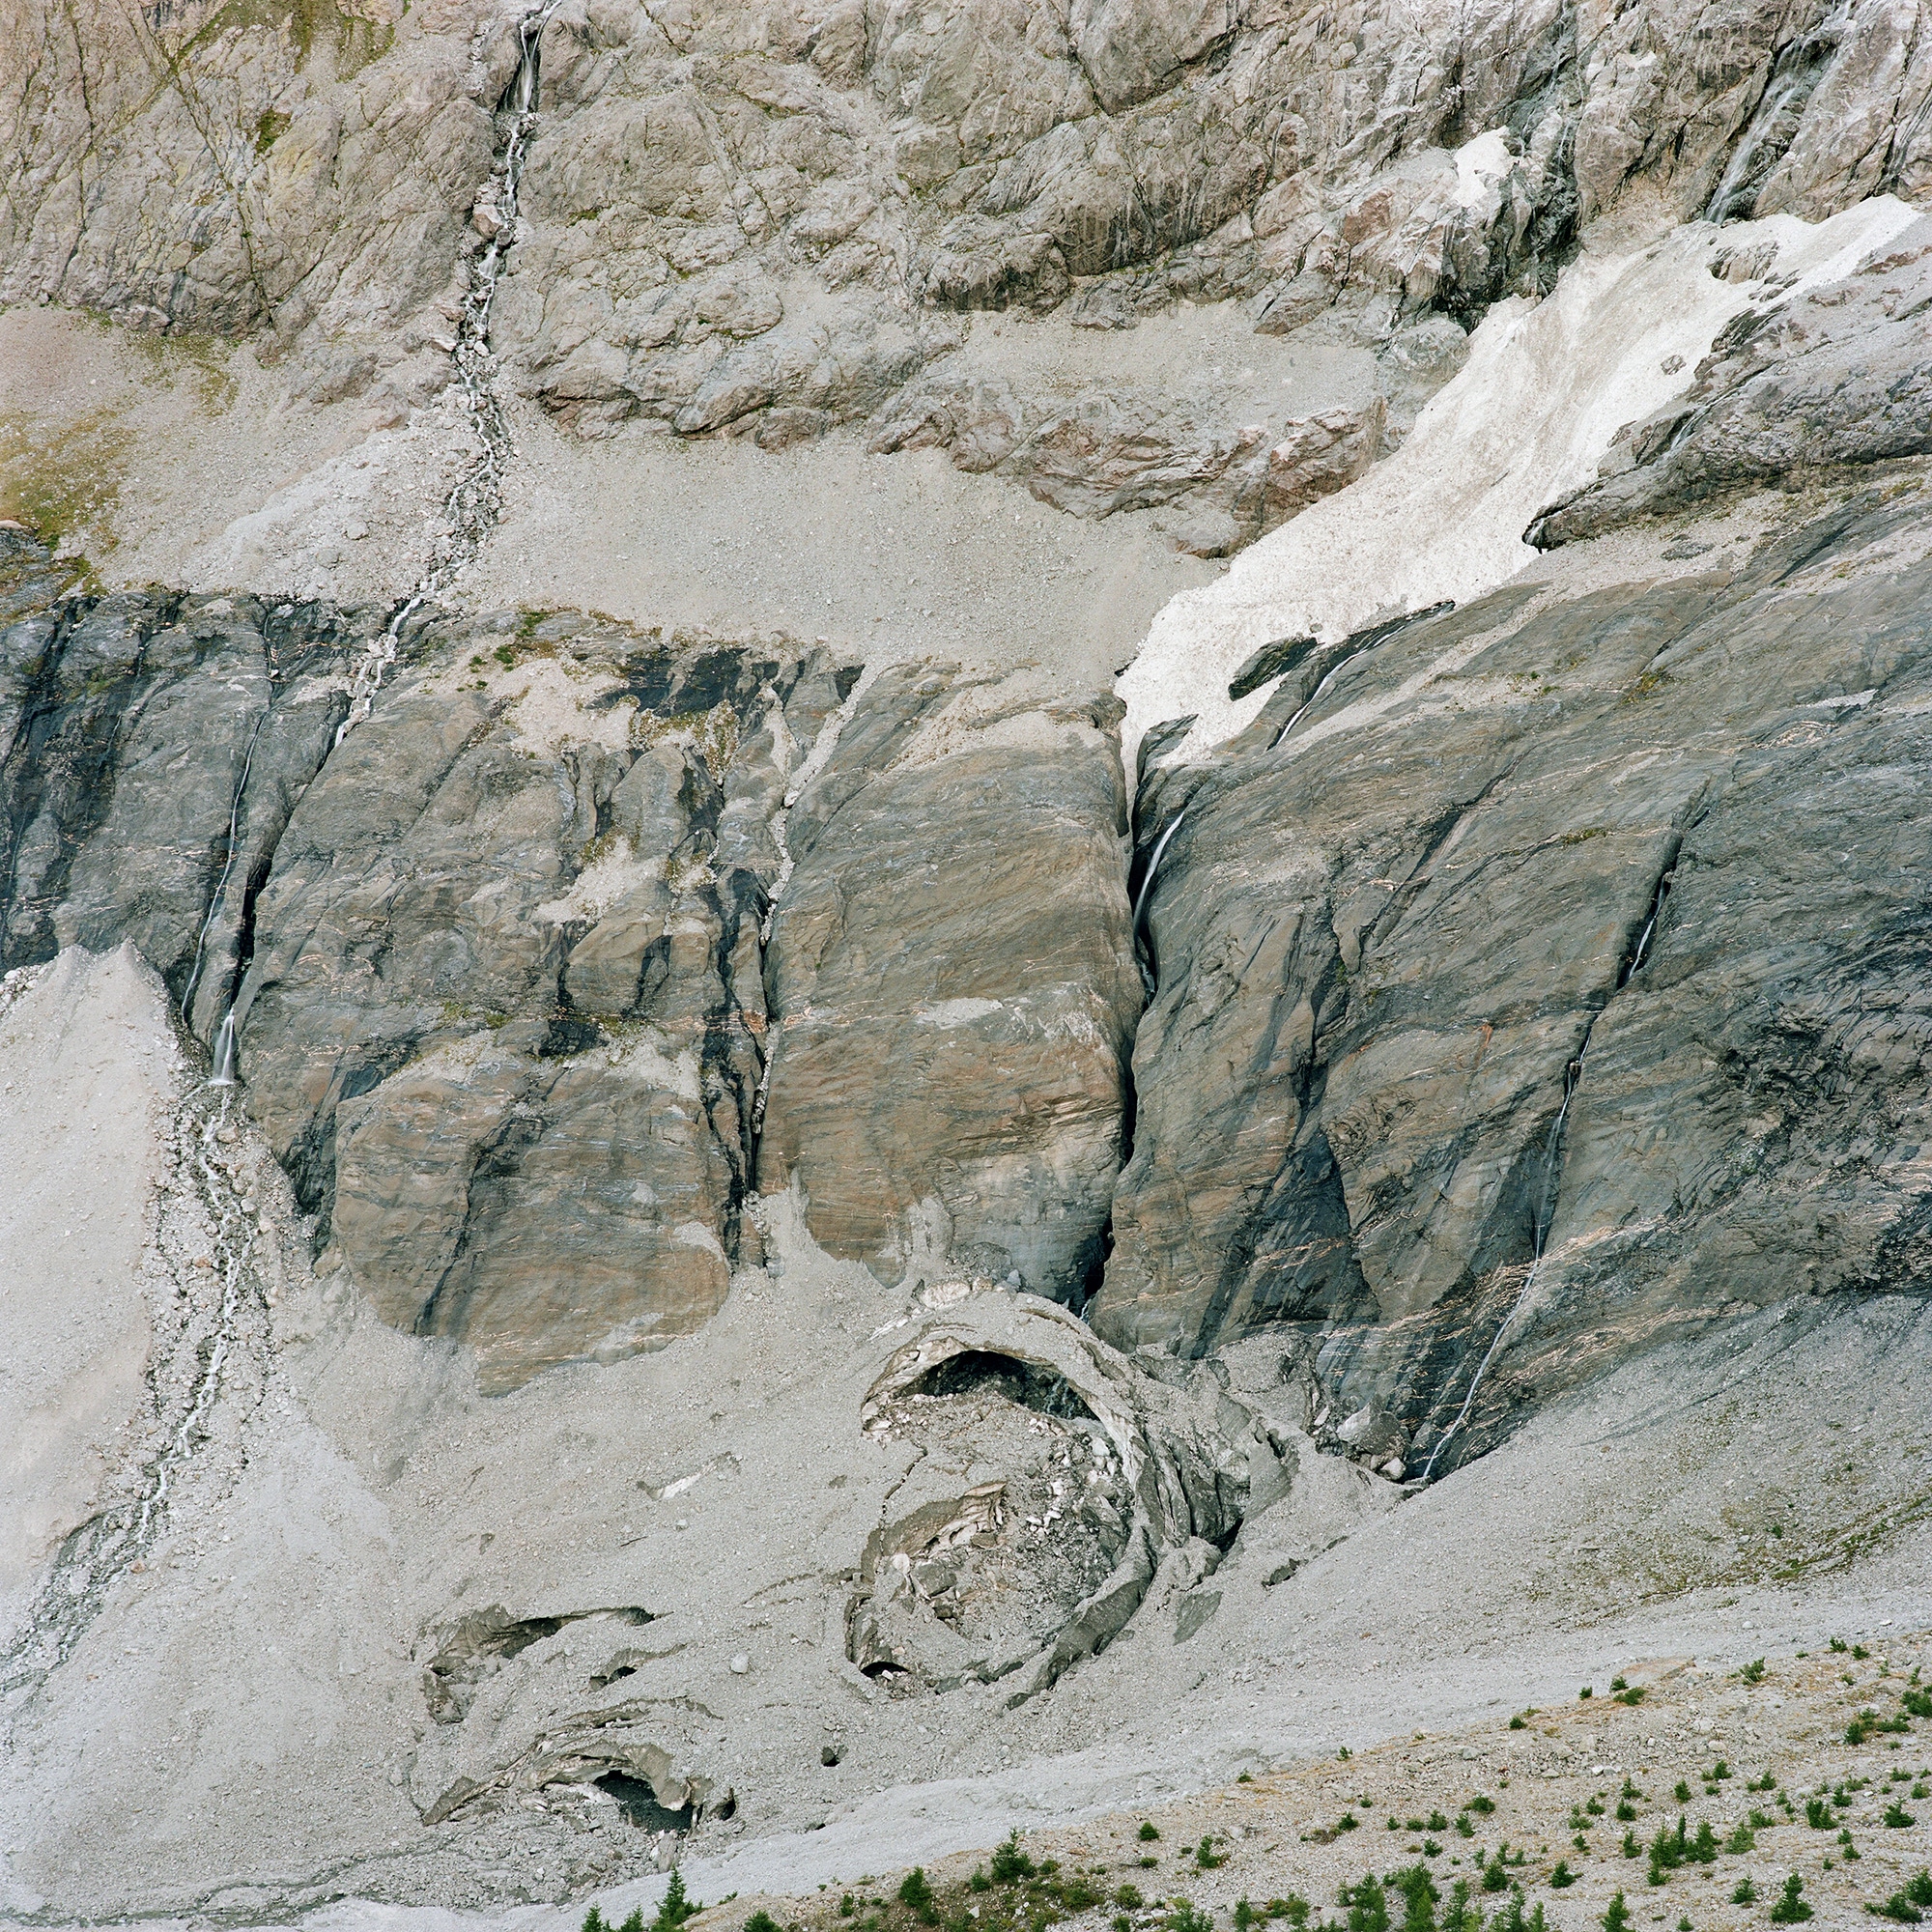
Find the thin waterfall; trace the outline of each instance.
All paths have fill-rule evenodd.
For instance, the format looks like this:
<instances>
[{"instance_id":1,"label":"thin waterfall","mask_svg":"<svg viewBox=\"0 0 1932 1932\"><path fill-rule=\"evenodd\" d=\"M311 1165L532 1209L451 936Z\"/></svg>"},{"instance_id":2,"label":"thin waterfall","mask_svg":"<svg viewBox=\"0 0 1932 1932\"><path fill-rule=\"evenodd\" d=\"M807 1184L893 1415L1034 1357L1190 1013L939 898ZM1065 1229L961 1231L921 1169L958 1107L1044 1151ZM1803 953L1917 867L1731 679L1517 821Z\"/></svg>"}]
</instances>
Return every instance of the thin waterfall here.
<instances>
[{"instance_id":1,"label":"thin waterfall","mask_svg":"<svg viewBox=\"0 0 1932 1932\"><path fill-rule=\"evenodd\" d=\"M1620 988L1631 980L1643 966L1651 940L1660 920L1674 878L1674 863L1662 876L1653 897L1651 908L1631 959L1618 982Z\"/></svg>"},{"instance_id":2,"label":"thin waterfall","mask_svg":"<svg viewBox=\"0 0 1932 1932\"><path fill-rule=\"evenodd\" d=\"M1186 815L1187 808L1183 807L1166 826L1155 845L1134 905L1130 930L1136 934L1140 931L1145 911L1161 859L1169 842Z\"/></svg>"},{"instance_id":3,"label":"thin waterfall","mask_svg":"<svg viewBox=\"0 0 1932 1932\"><path fill-rule=\"evenodd\" d=\"M236 1072L236 1020L234 1009L231 1005L221 1023L212 1056L212 1070L208 1085L219 1088L234 1088L238 1083Z\"/></svg>"},{"instance_id":4,"label":"thin waterfall","mask_svg":"<svg viewBox=\"0 0 1932 1932\"><path fill-rule=\"evenodd\" d=\"M1156 989L1156 977L1148 955L1140 947L1146 911L1163 854L1186 815L1187 808L1183 807L1166 826L1154 847L1133 906L1130 923L1130 939L1146 996L1151 1000Z\"/></svg>"},{"instance_id":5,"label":"thin waterfall","mask_svg":"<svg viewBox=\"0 0 1932 1932\"><path fill-rule=\"evenodd\" d=\"M403 626L426 601L440 600L471 561L500 515L502 485L513 443L506 410L497 386L497 363L488 345L490 318L504 255L517 237L519 186L537 112L541 37L562 0L545 0L519 21L520 64L498 108L513 117L484 205L494 209L496 229L478 259L463 307L453 355L462 408L470 415L477 437L477 452L444 500L445 529L432 548L428 567L366 651L352 683L350 708L332 741L338 748L351 729L369 716L386 671L395 664Z\"/></svg>"},{"instance_id":6,"label":"thin waterfall","mask_svg":"<svg viewBox=\"0 0 1932 1932\"><path fill-rule=\"evenodd\" d=\"M761 953L770 944L779 909L795 870L796 861L789 842L790 815L800 798L828 764L844 730L877 674L879 667L870 664L865 668L849 693L822 724L807 755L791 776L778 811L770 821L770 830L781 858L758 931ZM762 1065L751 1111L751 1130L754 1140L762 1134L778 1045L776 1033L768 1035L763 1044ZM784 729L782 708L774 696L774 734Z\"/></svg>"},{"instance_id":7,"label":"thin waterfall","mask_svg":"<svg viewBox=\"0 0 1932 1932\"><path fill-rule=\"evenodd\" d=\"M1336 674L1349 660L1345 657L1326 671L1308 697L1292 716L1270 744L1270 750L1279 746L1289 735L1304 714L1321 696Z\"/></svg>"},{"instance_id":8,"label":"thin waterfall","mask_svg":"<svg viewBox=\"0 0 1932 1932\"><path fill-rule=\"evenodd\" d=\"M1443 600L1349 635L1337 648L1339 653L1309 695L1270 742L1269 751L1281 746L1302 717L1317 702L1342 668L1357 656L1377 648L1405 632L1455 609L1455 600Z\"/></svg>"},{"instance_id":9,"label":"thin waterfall","mask_svg":"<svg viewBox=\"0 0 1932 1932\"><path fill-rule=\"evenodd\" d=\"M1752 216L1761 187L1791 148L1801 123L1825 73L1838 50L1851 19L1851 7L1841 4L1824 22L1781 50L1770 75L1764 92L1706 208L1703 218L1720 224Z\"/></svg>"},{"instance_id":10,"label":"thin waterfall","mask_svg":"<svg viewBox=\"0 0 1932 1932\"><path fill-rule=\"evenodd\" d=\"M1420 1480L1428 1483L1441 1451L1466 1421L1487 1371L1530 1296L1543 1259L1553 1215L1556 1178L1559 1171L1567 1114L1580 1076L1581 1053L1567 1065L1563 1096L1548 1141L1542 1179L1533 1226L1532 1263L1522 1289L1489 1346L1454 1421L1433 1447Z\"/></svg>"},{"instance_id":11,"label":"thin waterfall","mask_svg":"<svg viewBox=\"0 0 1932 1932\"><path fill-rule=\"evenodd\" d=\"M1428 1482L1443 1448L1466 1422L1487 1370L1528 1302L1544 1256L1554 1210L1555 1191L1568 1111L1578 1082L1596 1020L1593 1014L1577 1056L1567 1064L1563 1095L1548 1146L1533 1229L1532 1263L1522 1290L1492 1340L1453 1423L1433 1447L1420 1480ZM1615 983L1620 992L1643 967L1673 884L1682 834L1673 838L1635 947Z\"/></svg>"},{"instance_id":12,"label":"thin waterfall","mask_svg":"<svg viewBox=\"0 0 1932 1932\"><path fill-rule=\"evenodd\" d=\"M1734 219L1748 219L1754 208L1759 178L1789 143L1794 108L1802 110L1815 84L1806 77L1791 76L1776 81L1733 155L1706 209L1705 218L1720 225Z\"/></svg>"},{"instance_id":13,"label":"thin waterfall","mask_svg":"<svg viewBox=\"0 0 1932 1932\"><path fill-rule=\"evenodd\" d=\"M258 739L272 708L273 687L250 735L240 776L233 793L227 838L227 855L210 907L199 930L191 970L184 991L181 1009L183 1019L190 1023L191 1000L202 967L208 936L223 905L238 850L239 821Z\"/></svg>"}]
</instances>

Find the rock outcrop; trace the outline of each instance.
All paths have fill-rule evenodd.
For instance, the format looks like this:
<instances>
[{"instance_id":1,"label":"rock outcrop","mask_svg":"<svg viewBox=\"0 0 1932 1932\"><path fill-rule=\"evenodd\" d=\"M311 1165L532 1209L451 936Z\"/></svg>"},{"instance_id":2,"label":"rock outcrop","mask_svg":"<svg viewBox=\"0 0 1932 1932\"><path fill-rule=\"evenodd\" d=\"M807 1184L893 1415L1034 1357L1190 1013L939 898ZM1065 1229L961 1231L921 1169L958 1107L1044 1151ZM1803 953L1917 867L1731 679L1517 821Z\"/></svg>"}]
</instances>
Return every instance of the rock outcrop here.
<instances>
[{"instance_id":1,"label":"rock outcrop","mask_svg":"<svg viewBox=\"0 0 1932 1932\"><path fill-rule=\"evenodd\" d=\"M723 1299L733 1262L760 1252L746 1211L765 1016L759 929L781 860L770 827L791 765L856 676L797 648L712 648L571 620L420 626L405 638L404 669L366 722L345 733L352 670L383 628L383 614L227 599L116 596L28 608L2 645L15 720L3 765L8 828L5 966L129 939L158 968L194 1032L212 1043L232 1011L241 1073L301 1202L387 1321L471 1343L497 1388L559 1359L617 1356L700 1323ZM30 589L51 590L43 551L10 537Z\"/></svg>"},{"instance_id":2,"label":"rock outcrop","mask_svg":"<svg viewBox=\"0 0 1932 1932\"><path fill-rule=\"evenodd\" d=\"M0 657L0 790L7 837L0 867L0 968L43 959L68 943L101 951L131 939L209 1039L233 997L239 947L269 863L297 799L319 768L347 709L340 668L381 626L381 613L263 604L256 598L123 594L100 599L68 596L72 581L25 534L0 529L0 564L10 595Z\"/></svg>"},{"instance_id":3,"label":"rock outcrop","mask_svg":"<svg viewBox=\"0 0 1932 1932\"><path fill-rule=\"evenodd\" d=\"M7 964L132 939L206 1041L231 1011L247 1097L316 1232L386 1322L469 1345L491 1390L565 1360L610 1361L701 1326L764 1250L757 1198L791 1192L817 1245L908 1290L975 1278L1068 1303L1122 1348L1203 1355L1262 1327L1311 1352L1316 1437L1371 1464L1444 1469L1492 1441L1532 1402L1675 1331L1791 1295L1921 1280L1908 975L1918 763L1909 726L1923 640L1924 511L1905 477L1717 554L1682 538L1664 579L1576 592L1537 580L1323 645L1308 639L1264 653L1236 686L1275 686L1253 724L1202 757L1146 771L1131 872L1114 700L1042 696L1035 680L914 663L856 680L820 651L662 639L574 617L438 622L415 627L371 718L337 738L355 649L376 635L375 614L165 597L64 600L18 615L5 645L13 681ZM46 596L45 563L15 540L17 597Z\"/></svg>"},{"instance_id":4,"label":"rock outcrop","mask_svg":"<svg viewBox=\"0 0 1932 1932\"><path fill-rule=\"evenodd\" d=\"M985 377L958 359L962 314L1010 309L1107 330L1181 300L1246 300L1263 329L1335 328L1392 358L1391 380L1415 380L1399 333L1419 319L1469 321L1504 294L1547 289L1585 223L1635 193L1681 220L1793 212L1813 219L1874 192L1920 193L1932 181L1931 66L1911 8L1735 5L1696 18L1662 0L1595 22L1559 4L1439 12L1394 30L1364 1L1317 16L1264 6L1103 0L1071 11L995 0L878 8L704 0L668 9L599 2L554 10L543 31L541 109L493 334L523 388L588 435L639 415L687 436L727 431L781 445L877 415L886 447L933 415L932 395ZM8 43L37 50L0 131L22 162L0 204L0 298L85 305L136 328L265 332L310 399L381 390L406 404L442 387L476 253L504 231L489 186L517 49L517 18L480 0L229 20L195 5L96 25L77 43L34 0L14 0ZM1100 515L1122 499L1120 429L1076 414L1029 466L1062 507ZM1127 425L1176 452L1131 469L1181 468L1225 548L1266 526L1252 504L1227 502L1218 426L1166 426L1153 400ZM1017 399L1016 421L1062 415L1049 383Z\"/></svg>"},{"instance_id":5,"label":"rock outcrop","mask_svg":"<svg viewBox=\"0 0 1932 1932\"><path fill-rule=\"evenodd\" d=\"M1622 430L1595 483L1540 516L1524 534L1544 549L1605 533L1640 517L1670 513L1717 495L1932 451L1932 368L1926 357L1927 314L1932 308L1932 221L1921 220L1847 278L1808 292L1793 306L1765 307L1778 297L1776 244L1714 258L1713 274L1760 283L1764 292L1721 328L1691 387L1672 406Z\"/></svg>"},{"instance_id":6,"label":"rock outcrop","mask_svg":"<svg viewBox=\"0 0 1932 1932\"><path fill-rule=\"evenodd\" d=\"M249 1102L316 1228L385 1321L469 1344L493 1390L565 1359L611 1360L692 1330L719 1308L734 1267L762 1261L753 1192L797 1186L815 1238L892 1281L977 1275L1078 1305L1096 1284L1128 1109L1125 1069L1142 993L1127 936L1124 798L1115 698L1041 697L1029 684L921 665L885 671L849 706L856 671L815 651L662 639L573 617L413 622L368 719L346 729L359 655L382 644L382 614L226 599L52 597L45 554L12 539L23 613L4 637L16 724L8 756L7 967L47 958L60 944L137 945L205 1043L230 1026Z\"/></svg>"},{"instance_id":7,"label":"rock outcrop","mask_svg":"<svg viewBox=\"0 0 1932 1932\"><path fill-rule=\"evenodd\" d=\"M757 1176L764 1191L799 1186L813 1237L831 1254L865 1262L886 1281L978 1275L1077 1305L1094 1283L1125 1126L1126 1066L1142 993L1126 941L1125 816L1114 698L1047 700L941 666L889 668L866 689L829 761L800 795L787 828L795 867L773 927L769 970L773 1063Z\"/></svg>"},{"instance_id":8,"label":"rock outcrop","mask_svg":"<svg viewBox=\"0 0 1932 1932\"><path fill-rule=\"evenodd\" d=\"M734 1261L757 1258L757 1234L745 1215L764 1011L757 933L781 857L768 830L792 752L838 702L838 674L809 654L688 646L557 621L424 636L415 665L334 753L292 820L256 910L255 952L237 1003L242 1064L271 1143L384 1318L410 1330L469 1340L502 1387L557 1359L613 1357L689 1330L720 1305Z\"/></svg>"},{"instance_id":9,"label":"rock outcrop","mask_svg":"<svg viewBox=\"0 0 1932 1932\"><path fill-rule=\"evenodd\" d=\"M1928 669L1924 500L1911 489L1855 497L1754 549L1745 541L1697 576L1568 596L1525 584L1369 639L1300 715L1332 656L1308 652L1247 731L1198 763L1154 772L1141 797L1142 846L1176 826L1148 897L1147 933L1159 985L1135 1045L1135 1149L1115 1194L1113 1255L1091 1319L1112 1340L1199 1353L1260 1323L1304 1324L1317 1337L1330 1429L1354 1418L1364 1452L1447 1469L1491 1440L1520 1406L1667 1334L1791 1296L1874 1286L1926 1288L1918 1180L1920 993L1907 963L1922 915L1925 777L1913 727Z\"/></svg>"}]
</instances>

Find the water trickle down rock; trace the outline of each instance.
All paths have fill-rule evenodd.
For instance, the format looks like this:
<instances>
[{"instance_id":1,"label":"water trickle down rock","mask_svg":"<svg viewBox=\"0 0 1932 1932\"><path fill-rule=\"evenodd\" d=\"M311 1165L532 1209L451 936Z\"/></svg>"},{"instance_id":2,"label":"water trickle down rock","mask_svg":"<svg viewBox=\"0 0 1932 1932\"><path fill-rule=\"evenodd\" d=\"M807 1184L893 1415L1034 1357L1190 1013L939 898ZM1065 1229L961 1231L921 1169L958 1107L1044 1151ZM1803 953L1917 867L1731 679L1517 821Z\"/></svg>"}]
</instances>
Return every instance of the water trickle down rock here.
<instances>
[{"instance_id":1,"label":"water trickle down rock","mask_svg":"<svg viewBox=\"0 0 1932 1932\"><path fill-rule=\"evenodd\" d=\"M128 938L160 974L201 1039L212 1040L232 999L253 900L296 797L321 765L343 711L341 666L381 622L381 613L263 604L250 596L210 597L153 592L72 598L23 610L0 636L0 681L9 691L12 721L0 748L0 968L39 961L71 942L103 952ZM46 553L25 539L0 533L22 569Z\"/></svg>"},{"instance_id":2,"label":"water trickle down rock","mask_svg":"<svg viewBox=\"0 0 1932 1932\"><path fill-rule=\"evenodd\" d=\"M780 857L770 831L795 753L850 685L812 652L672 643L575 618L554 618L509 643L491 624L432 626L419 648L435 675L388 688L301 799L257 908L257 951L239 1001L244 1066L257 1114L302 1197L384 1321L473 1346L487 1389L507 1389L554 1361L616 1358L689 1331L718 1308L735 1263L760 1259L757 1232L744 1210L752 1176L751 1107L763 1068L764 1002L757 933Z\"/></svg>"}]
</instances>

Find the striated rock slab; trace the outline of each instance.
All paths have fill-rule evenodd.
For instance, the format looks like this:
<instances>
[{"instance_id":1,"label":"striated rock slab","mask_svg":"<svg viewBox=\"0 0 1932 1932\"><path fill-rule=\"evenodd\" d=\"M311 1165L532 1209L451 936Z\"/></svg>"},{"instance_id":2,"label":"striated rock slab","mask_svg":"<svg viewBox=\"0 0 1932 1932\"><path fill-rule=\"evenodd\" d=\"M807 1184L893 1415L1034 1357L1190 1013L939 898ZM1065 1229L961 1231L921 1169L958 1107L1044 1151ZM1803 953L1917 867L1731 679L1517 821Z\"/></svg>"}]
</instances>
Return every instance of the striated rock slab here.
<instances>
[{"instance_id":1,"label":"striated rock slab","mask_svg":"<svg viewBox=\"0 0 1932 1932\"><path fill-rule=\"evenodd\" d=\"M761 930L782 858L772 827L791 774L858 674L806 649L670 639L577 618L449 620L412 626L370 718L339 739L356 658L381 633L385 613L162 593L71 598L39 545L6 533L0 912L5 967L129 942L163 975L178 1011L211 1044L231 1015L242 1089L315 1231L385 1321L471 1346L488 1389L504 1390L553 1361L615 1358L693 1329L718 1308L735 1264L762 1257L747 1208L765 1021Z\"/></svg>"},{"instance_id":2,"label":"striated rock slab","mask_svg":"<svg viewBox=\"0 0 1932 1932\"><path fill-rule=\"evenodd\" d=\"M833 1255L865 1262L882 1280L974 1273L1077 1303L1097 1266L1124 1129L1126 1062L1141 995L1128 943L1118 706L1110 696L1042 700L1018 680L989 681L943 667L902 666L884 670L864 692L831 759L799 799L788 827L796 867L773 928L767 975L773 1022L773 1066L757 1174L765 1192L799 1186L812 1236Z\"/></svg>"},{"instance_id":3,"label":"striated rock slab","mask_svg":"<svg viewBox=\"0 0 1932 1932\"><path fill-rule=\"evenodd\" d=\"M45 959L70 943L104 952L131 939L207 1039L233 997L241 932L295 801L321 764L346 708L340 666L380 626L381 613L161 592L57 599L63 582L33 540L0 529L0 565L18 597L0 643L0 970Z\"/></svg>"},{"instance_id":4,"label":"striated rock slab","mask_svg":"<svg viewBox=\"0 0 1932 1932\"><path fill-rule=\"evenodd\" d=\"M1179 818L1149 897L1148 939L1159 984L1137 1041L1135 1148L1116 1191L1113 1254L1091 1317L1108 1339L1196 1353L1267 1323L1307 1324L1322 1393L1317 1436L1378 1461L1453 1463L1491 1442L1514 1412L1660 1337L1806 1291L1931 1289L1917 1151L1925 1132L1922 989L1906 960L1924 923L1922 876L1932 857L1924 755L1913 724L1932 672L1932 520L1913 495L1861 497L1701 576L1571 595L1530 582L1371 637L1352 657L1301 653L1256 724L1204 763L1154 773L1142 797L1142 838L1150 843Z\"/></svg>"}]
</instances>

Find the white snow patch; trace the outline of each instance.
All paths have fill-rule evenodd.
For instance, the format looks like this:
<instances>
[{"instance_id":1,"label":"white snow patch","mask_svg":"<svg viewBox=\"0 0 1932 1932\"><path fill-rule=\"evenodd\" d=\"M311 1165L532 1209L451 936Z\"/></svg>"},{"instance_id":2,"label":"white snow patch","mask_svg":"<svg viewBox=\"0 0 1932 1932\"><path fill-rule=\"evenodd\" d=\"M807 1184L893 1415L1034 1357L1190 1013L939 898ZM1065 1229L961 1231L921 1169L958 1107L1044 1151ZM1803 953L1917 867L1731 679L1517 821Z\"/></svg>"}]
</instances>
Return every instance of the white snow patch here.
<instances>
[{"instance_id":1,"label":"white snow patch","mask_svg":"<svg viewBox=\"0 0 1932 1932\"><path fill-rule=\"evenodd\" d=\"M1474 137L1454 152L1458 175L1455 196L1459 207L1469 208L1479 205L1497 181L1507 175L1513 160L1503 129L1492 129Z\"/></svg>"},{"instance_id":2,"label":"white snow patch","mask_svg":"<svg viewBox=\"0 0 1932 1932\"><path fill-rule=\"evenodd\" d=\"M1493 306L1472 336L1468 363L1424 411L1404 447L1349 488L1317 503L1242 554L1220 581L1170 599L1117 688L1128 707L1122 733L1129 772L1142 735L1161 720L1196 713L1193 730L1162 762L1175 762L1238 732L1265 703L1271 684L1237 701L1226 696L1230 676L1262 644L1301 634L1336 639L1378 618L1448 599L1465 603L1510 578L1538 556L1520 534L1540 510L1592 479L1618 428L1653 412L1688 387L1715 334L1749 297L1772 308L1846 275L1919 215L1900 200L1886 195L1814 225L1787 215L1722 227L1691 222L1634 255L1579 259L1541 303L1516 298ZM1731 254L1764 242L1776 242L1775 273L1799 279L1766 302L1766 284L1719 281L1707 270L1719 246ZM1465 181L1489 163L1476 156Z\"/></svg>"}]
</instances>

